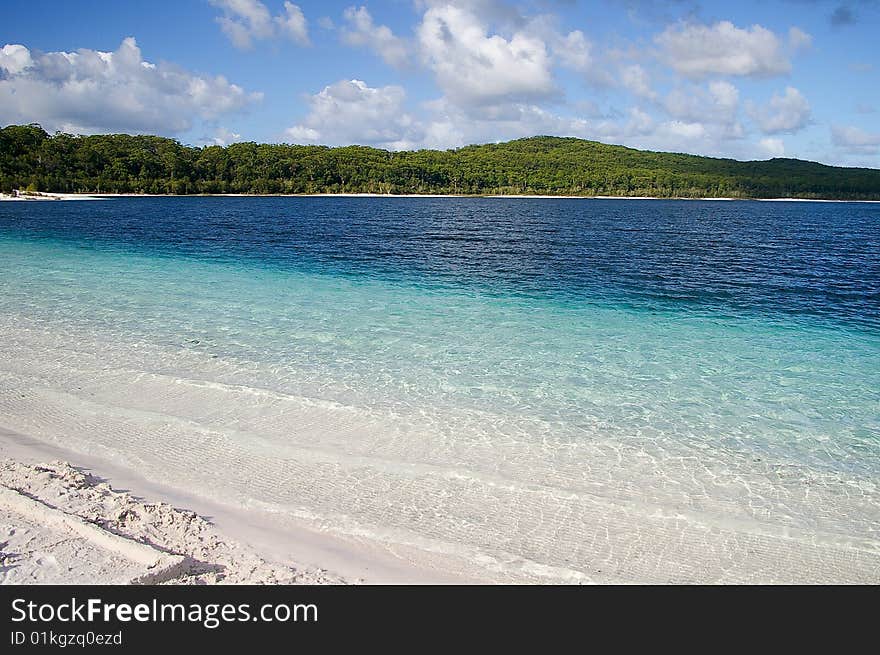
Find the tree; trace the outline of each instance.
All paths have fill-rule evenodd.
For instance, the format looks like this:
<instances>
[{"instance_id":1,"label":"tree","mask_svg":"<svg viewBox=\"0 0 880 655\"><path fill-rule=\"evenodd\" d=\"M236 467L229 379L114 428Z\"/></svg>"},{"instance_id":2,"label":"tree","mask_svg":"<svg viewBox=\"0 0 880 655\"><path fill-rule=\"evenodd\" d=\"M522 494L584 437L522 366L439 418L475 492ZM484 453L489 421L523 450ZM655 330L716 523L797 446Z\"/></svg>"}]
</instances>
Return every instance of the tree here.
<instances>
[{"instance_id":1,"label":"tree","mask_svg":"<svg viewBox=\"0 0 880 655\"><path fill-rule=\"evenodd\" d=\"M42 190L63 192L212 193L305 193L330 192L495 194L524 193L580 195L613 195L769 197L783 195L808 198L880 199L880 171L873 169L841 168L789 159L749 162L637 150L573 138L535 137L502 143L469 146L455 150L392 152L361 146L334 147L279 144L236 143L229 146L190 147L171 139L153 136L108 135L76 136L60 133L50 136L38 125L12 125L0 130L0 189L6 192L33 184Z\"/></svg>"}]
</instances>

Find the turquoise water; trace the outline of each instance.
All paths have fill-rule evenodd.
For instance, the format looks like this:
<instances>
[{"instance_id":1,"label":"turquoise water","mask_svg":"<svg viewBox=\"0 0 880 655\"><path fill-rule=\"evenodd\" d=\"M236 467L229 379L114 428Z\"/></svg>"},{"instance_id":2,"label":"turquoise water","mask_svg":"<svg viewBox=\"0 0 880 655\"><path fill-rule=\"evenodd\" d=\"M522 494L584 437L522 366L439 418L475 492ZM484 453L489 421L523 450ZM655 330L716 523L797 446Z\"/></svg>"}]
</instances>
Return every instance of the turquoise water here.
<instances>
[{"instance_id":1,"label":"turquoise water","mask_svg":"<svg viewBox=\"0 0 880 655\"><path fill-rule=\"evenodd\" d=\"M296 199L239 202L185 199L176 202L142 200L1 207L0 228L0 379L9 395L22 388L73 413L91 402L89 429L66 438L63 420L46 416L44 434L177 476L166 446L119 435L99 418L174 427L176 444L190 433L221 435L227 445L203 457L208 442L193 437L179 475L200 460L209 468L239 467L242 477L214 490L234 500L290 509L332 528L414 543L459 544L503 560L511 554L545 566L585 573L589 557L564 545L590 533L574 511L584 498L653 517L668 511L703 525L764 534L801 534L876 548L879 521L877 479L880 474L880 331L877 318L877 208L852 205L786 207L757 203L629 203L552 205L558 216L536 211L541 202L503 205L500 215L520 219L515 230L483 226L491 240L472 241L481 200L456 207L458 228L434 225L436 201L342 200L296 205ZM718 212L740 213L728 239L694 243ZM522 489L538 489L555 503L553 513L522 503ZM7 403L0 419L24 431L24 409ZM425 221L443 237L421 251L412 234L425 235ZM736 251L737 238L745 249L760 228L764 257ZM536 236L522 226L542 219L555 236ZM575 218L584 212L613 212L607 224ZM349 220L330 231L325 222L336 206ZM369 211L370 238L350 220ZM237 235L205 229L226 220ZM820 211L824 223L796 217ZM107 224L124 210L125 221Z\"/></svg>"}]
</instances>

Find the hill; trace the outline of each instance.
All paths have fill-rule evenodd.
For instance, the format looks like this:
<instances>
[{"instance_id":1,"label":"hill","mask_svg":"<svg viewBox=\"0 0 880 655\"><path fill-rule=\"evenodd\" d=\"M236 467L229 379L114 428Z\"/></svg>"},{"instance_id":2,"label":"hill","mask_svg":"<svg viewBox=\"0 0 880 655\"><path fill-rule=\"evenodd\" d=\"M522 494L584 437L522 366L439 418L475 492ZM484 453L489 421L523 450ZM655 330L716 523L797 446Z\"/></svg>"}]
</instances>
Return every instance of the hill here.
<instances>
[{"instance_id":1,"label":"hill","mask_svg":"<svg viewBox=\"0 0 880 655\"><path fill-rule=\"evenodd\" d=\"M108 135L76 136L60 133L50 136L39 125L12 125L0 130L0 191L8 192L15 188L54 192L195 194L200 193L408 193L591 195L679 197L721 197L880 200L880 170L835 167L793 159L746 161L640 150L579 139L542 136L444 151L430 150L395 152L360 146L337 147L247 143L201 147L185 146L174 140L155 136Z\"/></svg>"}]
</instances>

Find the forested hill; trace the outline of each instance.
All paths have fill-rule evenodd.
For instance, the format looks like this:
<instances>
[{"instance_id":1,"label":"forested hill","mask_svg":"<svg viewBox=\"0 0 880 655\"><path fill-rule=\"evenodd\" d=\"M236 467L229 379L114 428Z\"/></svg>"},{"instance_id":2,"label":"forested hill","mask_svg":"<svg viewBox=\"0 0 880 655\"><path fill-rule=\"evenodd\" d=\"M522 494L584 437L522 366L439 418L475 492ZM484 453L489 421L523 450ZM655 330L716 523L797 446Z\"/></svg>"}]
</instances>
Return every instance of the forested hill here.
<instances>
[{"instance_id":1,"label":"forested hill","mask_svg":"<svg viewBox=\"0 0 880 655\"><path fill-rule=\"evenodd\" d=\"M572 138L540 137L440 151L429 150L394 152L360 146L336 147L241 143L226 146L191 147L163 137L119 135L74 136L61 133L50 136L37 125L9 126L0 130L0 191L16 189L56 192L195 194L200 193L398 193L601 195L683 197L785 197L880 200L880 170L836 167L789 159L750 162L638 150Z\"/></svg>"}]
</instances>

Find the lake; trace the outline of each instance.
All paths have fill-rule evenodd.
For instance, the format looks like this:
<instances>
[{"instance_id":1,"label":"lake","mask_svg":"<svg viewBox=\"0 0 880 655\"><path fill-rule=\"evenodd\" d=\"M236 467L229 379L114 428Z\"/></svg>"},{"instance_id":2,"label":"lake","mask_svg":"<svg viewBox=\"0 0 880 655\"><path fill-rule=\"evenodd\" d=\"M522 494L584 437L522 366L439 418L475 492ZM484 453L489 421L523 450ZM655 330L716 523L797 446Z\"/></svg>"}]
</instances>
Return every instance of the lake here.
<instances>
[{"instance_id":1,"label":"lake","mask_svg":"<svg viewBox=\"0 0 880 655\"><path fill-rule=\"evenodd\" d=\"M286 516L330 532L459 558L499 579L557 582L814 580L878 580L880 525L880 205L857 203L475 198L123 198L91 202L9 202L0 204L0 426L118 462L154 481L255 511Z\"/></svg>"}]
</instances>

